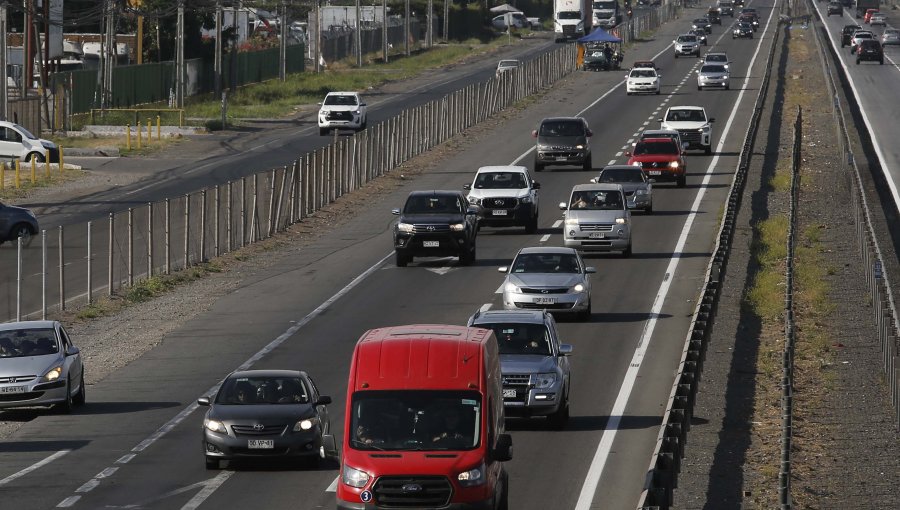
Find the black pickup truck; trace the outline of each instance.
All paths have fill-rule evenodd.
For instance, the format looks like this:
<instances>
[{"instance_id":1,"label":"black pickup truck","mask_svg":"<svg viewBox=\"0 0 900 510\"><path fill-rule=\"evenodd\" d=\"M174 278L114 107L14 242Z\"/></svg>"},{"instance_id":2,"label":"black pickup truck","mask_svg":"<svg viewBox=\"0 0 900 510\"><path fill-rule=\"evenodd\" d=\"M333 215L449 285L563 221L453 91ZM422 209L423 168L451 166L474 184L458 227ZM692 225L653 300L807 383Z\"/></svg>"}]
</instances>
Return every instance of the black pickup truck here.
<instances>
[{"instance_id":1,"label":"black pickup truck","mask_svg":"<svg viewBox=\"0 0 900 510\"><path fill-rule=\"evenodd\" d=\"M412 191L408 197L403 209L393 209L392 213L400 217L394 225L393 239L397 266L404 267L415 257L454 256L459 257L461 265L471 265L476 259L476 239L478 228L478 208L469 206L469 202L461 192L449 190L431 190L427 191Z\"/></svg>"}]
</instances>

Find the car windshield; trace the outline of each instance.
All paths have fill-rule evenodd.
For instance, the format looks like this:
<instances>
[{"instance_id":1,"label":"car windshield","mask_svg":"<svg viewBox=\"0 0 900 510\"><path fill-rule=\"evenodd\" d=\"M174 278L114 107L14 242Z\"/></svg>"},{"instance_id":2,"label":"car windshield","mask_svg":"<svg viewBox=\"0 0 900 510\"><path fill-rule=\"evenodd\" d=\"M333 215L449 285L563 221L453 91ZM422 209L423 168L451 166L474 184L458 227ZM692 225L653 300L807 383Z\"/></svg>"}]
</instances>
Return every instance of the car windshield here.
<instances>
[{"instance_id":1,"label":"car windshield","mask_svg":"<svg viewBox=\"0 0 900 510\"><path fill-rule=\"evenodd\" d=\"M395 391L357 391L351 400L350 447L360 450L428 450L472 450L480 444L481 396L476 391L399 390Z\"/></svg>"},{"instance_id":2,"label":"car windshield","mask_svg":"<svg viewBox=\"0 0 900 510\"><path fill-rule=\"evenodd\" d=\"M512 265L512 273L520 274L541 273L580 273L581 271L577 258L574 254L566 253L522 253L517 256Z\"/></svg>"},{"instance_id":3,"label":"car windshield","mask_svg":"<svg viewBox=\"0 0 900 510\"><path fill-rule=\"evenodd\" d=\"M30 329L8 330L0 332L0 358L8 358L34 356L39 356L59 353L59 347L54 329L50 328L35 329Z\"/></svg>"},{"instance_id":4,"label":"car windshield","mask_svg":"<svg viewBox=\"0 0 900 510\"><path fill-rule=\"evenodd\" d=\"M573 192L570 202L570 208L574 210L618 210L624 208L621 193L616 190L584 190Z\"/></svg>"},{"instance_id":5,"label":"car windshield","mask_svg":"<svg viewBox=\"0 0 900 510\"><path fill-rule=\"evenodd\" d=\"M697 37L693 35L682 35L677 38L678 42L683 43L694 43L697 41Z\"/></svg>"},{"instance_id":6,"label":"car windshield","mask_svg":"<svg viewBox=\"0 0 900 510\"><path fill-rule=\"evenodd\" d=\"M634 150L634 155L647 155L670 154L676 154L678 153L676 145L672 141L666 140L668 141L642 141L637 143Z\"/></svg>"},{"instance_id":7,"label":"car windshield","mask_svg":"<svg viewBox=\"0 0 900 510\"><path fill-rule=\"evenodd\" d=\"M666 117L667 122L668 121L702 122L706 120L705 116L702 110L688 109L679 109L677 110L669 110Z\"/></svg>"},{"instance_id":8,"label":"car windshield","mask_svg":"<svg viewBox=\"0 0 900 510\"><path fill-rule=\"evenodd\" d=\"M527 188L527 183L524 174L517 172L484 172L478 174L475 180L474 187L477 189L520 189Z\"/></svg>"},{"instance_id":9,"label":"car windshield","mask_svg":"<svg viewBox=\"0 0 900 510\"><path fill-rule=\"evenodd\" d=\"M708 24L709 22L710 21L706 18L699 18L694 20L694 23L699 24Z\"/></svg>"},{"instance_id":10,"label":"car windshield","mask_svg":"<svg viewBox=\"0 0 900 510\"><path fill-rule=\"evenodd\" d=\"M309 393L304 382L301 378L290 376L255 376L251 377L231 377L224 382L216 397L215 403L226 405L261 405L284 404L305 404L310 402Z\"/></svg>"},{"instance_id":11,"label":"car windshield","mask_svg":"<svg viewBox=\"0 0 900 510\"><path fill-rule=\"evenodd\" d=\"M515 60L501 60L498 65L498 67L503 68L513 68L518 66L519 65L519 61Z\"/></svg>"},{"instance_id":12,"label":"car windshield","mask_svg":"<svg viewBox=\"0 0 900 510\"><path fill-rule=\"evenodd\" d=\"M498 343L500 354L551 356L552 352L549 333L545 325L529 323L500 323L496 324L476 324L477 327L488 328L493 330Z\"/></svg>"},{"instance_id":13,"label":"car windshield","mask_svg":"<svg viewBox=\"0 0 900 510\"><path fill-rule=\"evenodd\" d=\"M636 69L631 72L631 78L656 78L656 73L651 69Z\"/></svg>"},{"instance_id":14,"label":"car windshield","mask_svg":"<svg viewBox=\"0 0 900 510\"><path fill-rule=\"evenodd\" d=\"M325 99L324 104L327 105L353 106L358 104L357 101L356 96L352 95L341 95L334 94L328 95Z\"/></svg>"},{"instance_id":15,"label":"car windshield","mask_svg":"<svg viewBox=\"0 0 900 510\"><path fill-rule=\"evenodd\" d=\"M655 65L653 62L649 62L639 61L640 62L635 62L633 66L635 68L654 68L655 70Z\"/></svg>"},{"instance_id":16,"label":"car windshield","mask_svg":"<svg viewBox=\"0 0 900 510\"><path fill-rule=\"evenodd\" d=\"M581 122L569 121L549 121L541 124L539 134L542 136L584 136L584 127Z\"/></svg>"},{"instance_id":17,"label":"car windshield","mask_svg":"<svg viewBox=\"0 0 900 510\"><path fill-rule=\"evenodd\" d=\"M606 169L601 172L596 182L607 183L623 182L636 183L644 182L643 173L640 169Z\"/></svg>"},{"instance_id":18,"label":"car windshield","mask_svg":"<svg viewBox=\"0 0 900 510\"><path fill-rule=\"evenodd\" d=\"M404 208L405 214L435 214L458 213L462 212L455 196L418 195L409 197Z\"/></svg>"},{"instance_id":19,"label":"car windshield","mask_svg":"<svg viewBox=\"0 0 900 510\"><path fill-rule=\"evenodd\" d=\"M603 0L599 1L594 1L592 5L592 9L615 9L617 0Z\"/></svg>"},{"instance_id":20,"label":"car windshield","mask_svg":"<svg viewBox=\"0 0 900 510\"><path fill-rule=\"evenodd\" d=\"M723 54L707 54L706 57L706 61L709 62L727 62L727 56Z\"/></svg>"},{"instance_id":21,"label":"car windshield","mask_svg":"<svg viewBox=\"0 0 900 510\"><path fill-rule=\"evenodd\" d=\"M873 34L868 32L856 32L858 33L854 34L854 38L859 39L869 39L873 38Z\"/></svg>"},{"instance_id":22,"label":"car windshield","mask_svg":"<svg viewBox=\"0 0 900 510\"><path fill-rule=\"evenodd\" d=\"M581 19L581 13L578 11L560 11L557 15L557 19L572 20L577 20Z\"/></svg>"},{"instance_id":23,"label":"car windshield","mask_svg":"<svg viewBox=\"0 0 900 510\"><path fill-rule=\"evenodd\" d=\"M702 74L709 73L722 73L726 72L725 66L716 64L702 66L700 71Z\"/></svg>"}]
</instances>

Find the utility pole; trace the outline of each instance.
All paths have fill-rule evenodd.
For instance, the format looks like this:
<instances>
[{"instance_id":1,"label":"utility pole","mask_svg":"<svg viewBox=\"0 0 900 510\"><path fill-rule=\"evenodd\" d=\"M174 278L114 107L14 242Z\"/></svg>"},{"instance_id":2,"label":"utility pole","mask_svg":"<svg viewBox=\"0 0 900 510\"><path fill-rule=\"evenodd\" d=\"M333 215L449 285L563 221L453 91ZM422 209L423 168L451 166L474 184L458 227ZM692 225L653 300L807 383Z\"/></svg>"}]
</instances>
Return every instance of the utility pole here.
<instances>
[{"instance_id":1,"label":"utility pole","mask_svg":"<svg viewBox=\"0 0 900 510\"><path fill-rule=\"evenodd\" d=\"M24 51L23 68L21 90L21 97L26 99L33 80L33 66L34 58L32 14L33 10L33 0L25 0L23 6L25 6L23 35L25 39L23 42Z\"/></svg>"},{"instance_id":2,"label":"utility pole","mask_svg":"<svg viewBox=\"0 0 900 510\"><path fill-rule=\"evenodd\" d=\"M428 24L426 34L426 43L428 48L431 48L433 45L433 13L434 15L433 6L433 0L428 0L427 5L428 12L427 15L427 22Z\"/></svg>"},{"instance_id":3,"label":"utility pole","mask_svg":"<svg viewBox=\"0 0 900 510\"><path fill-rule=\"evenodd\" d=\"M287 43L287 4L285 0L282 0L281 5L281 16L279 28L280 36L280 51L279 56L280 60L279 75L281 81L285 81L286 77L287 57L286 53Z\"/></svg>"},{"instance_id":4,"label":"utility pole","mask_svg":"<svg viewBox=\"0 0 900 510\"><path fill-rule=\"evenodd\" d=\"M183 108L184 104L185 86L185 80L184 41L184 0L178 0L177 15L176 53L176 83L175 100L177 108Z\"/></svg>"},{"instance_id":5,"label":"utility pole","mask_svg":"<svg viewBox=\"0 0 900 510\"><path fill-rule=\"evenodd\" d=\"M0 114L0 120L8 120L8 98L7 75L7 53L8 9L7 0L0 0L0 84Z\"/></svg>"},{"instance_id":6,"label":"utility pole","mask_svg":"<svg viewBox=\"0 0 900 510\"><path fill-rule=\"evenodd\" d=\"M216 34L215 38L214 77L215 96L220 98L222 91L222 77L223 71L222 67L223 63L222 59L223 47L223 26L223 10L221 0L217 0L216 4L215 25Z\"/></svg>"},{"instance_id":7,"label":"utility pole","mask_svg":"<svg viewBox=\"0 0 900 510\"><path fill-rule=\"evenodd\" d=\"M238 27L238 16L241 5L240 0L235 3L233 0L232 7L233 17L232 22L233 36L234 38L232 42L230 56L230 87L233 95L237 90L237 47L239 38Z\"/></svg>"},{"instance_id":8,"label":"utility pole","mask_svg":"<svg viewBox=\"0 0 900 510\"><path fill-rule=\"evenodd\" d=\"M321 32L320 23L321 19L320 8L320 0L315 0L315 13L314 26L309 27L309 31L308 38L313 50L313 54L312 58L314 62L314 68L316 73L320 73L322 71L320 58L321 52L320 46L321 40Z\"/></svg>"},{"instance_id":9,"label":"utility pole","mask_svg":"<svg viewBox=\"0 0 900 510\"><path fill-rule=\"evenodd\" d=\"M362 67L362 53L361 28L360 5L360 0L355 0L355 14L356 18L355 29L356 62L357 67Z\"/></svg>"},{"instance_id":10,"label":"utility pole","mask_svg":"<svg viewBox=\"0 0 900 510\"><path fill-rule=\"evenodd\" d=\"M389 42L388 33L389 29L387 5L387 0L382 0L382 40L383 62L386 64L389 60Z\"/></svg>"},{"instance_id":11,"label":"utility pole","mask_svg":"<svg viewBox=\"0 0 900 510\"><path fill-rule=\"evenodd\" d=\"M410 25L410 0L405 0L405 33L404 37L405 41L405 55L408 56L410 55L410 38L411 34Z\"/></svg>"},{"instance_id":12,"label":"utility pole","mask_svg":"<svg viewBox=\"0 0 900 510\"><path fill-rule=\"evenodd\" d=\"M449 12L450 0L443 0L444 6L443 32L443 38L445 43L449 43Z\"/></svg>"}]
</instances>

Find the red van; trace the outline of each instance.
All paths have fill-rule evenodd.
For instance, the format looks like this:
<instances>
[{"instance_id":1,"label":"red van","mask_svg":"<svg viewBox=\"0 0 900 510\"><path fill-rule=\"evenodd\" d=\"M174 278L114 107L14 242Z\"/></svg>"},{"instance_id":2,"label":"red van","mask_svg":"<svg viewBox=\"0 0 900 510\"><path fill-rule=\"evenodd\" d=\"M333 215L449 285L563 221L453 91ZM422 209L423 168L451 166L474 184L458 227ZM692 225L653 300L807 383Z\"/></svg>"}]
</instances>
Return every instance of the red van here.
<instances>
[{"instance_id":1,"label":"red van","mask_svg":"<svg viewBox=\"0 0 900 510\"><path fill-rule=\"evenodd\" d=\"M498 346L491 330L445 325L410 325L370 330L361 337L354 351L349 378L340 473L337 491L337 508L341 510L372 510L386 508L508 510L508 477L502 463L512 458L512 438L504 432L504 412ZM326 441L334 454L334 439Z\"/></svg>"}]
</instances>

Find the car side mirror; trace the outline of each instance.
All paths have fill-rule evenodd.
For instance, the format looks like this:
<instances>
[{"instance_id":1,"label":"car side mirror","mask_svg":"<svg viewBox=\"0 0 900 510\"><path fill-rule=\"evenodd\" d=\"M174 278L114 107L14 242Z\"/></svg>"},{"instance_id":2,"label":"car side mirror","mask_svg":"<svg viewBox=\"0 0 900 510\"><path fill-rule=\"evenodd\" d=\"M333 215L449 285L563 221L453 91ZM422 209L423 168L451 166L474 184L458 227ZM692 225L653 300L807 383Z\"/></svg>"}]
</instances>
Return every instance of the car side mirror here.
<instances>
[{"instance_id":1,"label":"car side mirror","mask_svg":"<svg viewBox=\"0 0 900 510\"><path fill-rule=\"evenodd\" d=\"M360 103L359 107L360 106L367 106L367 103Z\"/></svg>"},{"instance_id":2,"label":"car side mirror","mask_svg":"<svg viewBox=\"0 0 900 510\"><path fill-rule=\"evenodd\" d=\"M204 396L197 399L197 404L201 406L210 406L210 399L208 396Z\"/></svg>"},{"instance_id":3,"label":"car side mirror","mask_svg":"<svg viewBox=\"0 0 900 510\"><path fill-rule=\"evenodd\" d=\"M586 132L586 136L588 137L592 137L593 136L593 132L591 130L587 130Z\"/></svg>"},{"instance_id":4,"label":"car side mirror","mask_svg":"<svg viewBox=\"0 0 900 510\"><path fill-rule=\"evenodd\" d=\"M567 356L572 354L573 350L573 346L569 344L560 344L559 347L559 354L562 356Z\"/></svg>"},{"instance_id":5,"label":"car side mirror","mask_svg":"<svg viewBox=\"0 0 900 510\"><path fill-rule=\"evenodd\" d=\"M537 138L538 134L537 130L533 130L532 133L532 137Z\"/></svg>"},{"instance_id":6,"label":"car side mirror","mask_svg":"<svg viewBox=\"0 0 900 510\"><path fill-rule=\"evenodd\" d=\"M708 121L708 123L713 123L715 122L715 118L709 118Z\"/></svg>"},{"instance_id":7,"label":"car side mirror","mask_svg":"<svg viewBox=\"0 0 900 510\"><path fill-rule=\"evenodd\" d=\"M317 406L323 405L327 405L332 403L332 400L330 396L320 396L314 405Z\"/></svg>"},{"instance_id":8,"label":"car side mirror","mask_svg":"<svg viewBox=\"0 0 900 510\"><path fill-rule=\"evenodd\" d=\"M465 184L464 183L463 188L465 190L471 190L471 184L467 184L469 183Z\"/></svg>"},{"instance_id":9,"label":"car side mirror","mask_svg":"<svg viewBox=\"0 0 900 510\"><path fill-rule=\"evenodd\" d=\"M510 435L505 433L502 433L497 436L496 444L493 449L492 456L495 460L502 462L508 461L512 459L513 455L512 439Z\"/></svg>"},{"instance_id":10,"label":"car side mirror","mask_svg":"<svg viewBox=\"0 0 900 510\"><path fill-rule=\"evenodd\" d=\"M560 202L559 205L560 210L566 210L567 208L567 204L564 202Z\"/></svg>"},{"instance_id":11,"label":"car side mirror","mask_svg":"<svg viewBox=\"0 0 900 510\"><path fill-rule=\"evenodd\" d=\"M323 103L322 102L318 102L317 105L321 106Z\"/></svg>"},{"instance_id":12,"label":"car side mirror","mask_svg":"<svg viewBox=\"0 0 900 510\"><path fill-rule=\"evenodd\" d=\"M400 215L400 210L399 208L395 208L391 211L393 215Z\"/></svg>"},{"instance_id":13,"label":"car side mirror","mask_svg":"<svg viewBox=\"0 0 900 510\"><path fill-rule=\"evenodd\" d=\"M507 273L509 268L508 266L502 266L498 268L498 272L503 273Z\"/></svg>"},{"instance_id":14,"label":"car side mirror","mask_svg":"<svg viewBox=\"0 0 900 510\"><path fill-rule=\"evenodd\" d=\"M585 269L585 273L588 274L593 274L597 272L595 267L591 266L587 266Z\"/></svg>"},{"instance_id":15,"label":"car side mirror","mask_svg":"<svg viewBox=\"0 0 900 510\"><path fill-rule=\"evenodd\" d=\"M330 434L324 434L322 437L322 445L320 449L320 457L324 459L337 459L339 456L334 435Z\"/></svg>"},{"instance_id":16,"label":"car side mirror","mask_svg":"<svg viewBox=\"0 0 900 510\"><path fill-rule=\"evenodd\" d=\"M632 155L631 151L625 151L624 155L630 157Z\"/></svg>"},{"instance_id":17,"label":"car side mirror","mask_svg":"<svg viewBox=\"0 0 900 510\"><path fill-rule=\"evenodd\" d=\"M78 348L79 347L71 346L72 345L68 346L65 352L65 356L72 356L76 355L80 353L80 349Z\"/></svg>"},{"instance_id":18,"label":"car side mirror","mask_svg":"<svg viewBox=\"0 0 900 510\"><path fill-rule=\"evenodd\" d=\"M658 122L662 123L664 121L662 120L664 119L660 118L659 117Z\"/></svg>"},{"instance_id":19,"label":"car side mirror","mask_svg":"<svg viewBox=\"0 0 900 510\"><path fill-rule=\"evenodd\" d=\"M588 181L592 183L597 183L597 179L599 178L592 178Z\"/></svg>"},{"instance_id":20,"label":"car side mirror","mask_svg":"<svg viewBox=\"0 0 900 510\"><path fill-rule=\"evenodd\" d=\"M532 187L534 190L538 190L542 187L541 186L540 182L537 182L533 181L532 186Z\"/></svg>"}]
</instances>

